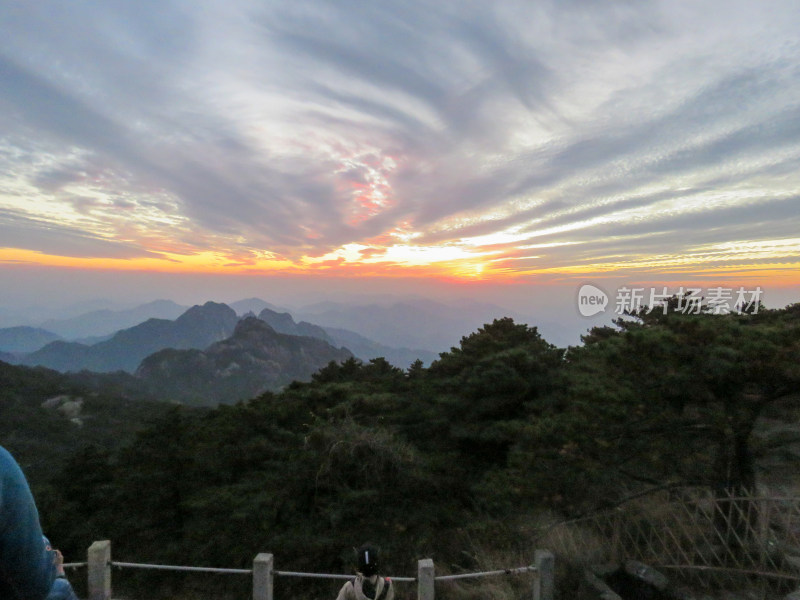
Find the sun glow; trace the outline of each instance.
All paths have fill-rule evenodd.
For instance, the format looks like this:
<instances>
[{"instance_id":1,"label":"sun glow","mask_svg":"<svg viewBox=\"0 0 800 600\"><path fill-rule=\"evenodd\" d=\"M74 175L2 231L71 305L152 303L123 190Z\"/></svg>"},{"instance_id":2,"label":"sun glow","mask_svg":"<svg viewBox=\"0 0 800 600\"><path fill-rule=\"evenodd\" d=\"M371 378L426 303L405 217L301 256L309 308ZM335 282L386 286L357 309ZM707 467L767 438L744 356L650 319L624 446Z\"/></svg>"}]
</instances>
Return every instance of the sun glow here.
<instances>
[{"instance_id":1,"label":"sun glow","mask_svg":"<svg viewBox=\"0 0 800 600\"><path fill-rule=\"evenodd\" d=\"M392 277L409 275L454 280L479 280L495 281L557 275L567 278L614 275L645 276L679 276L736 277L769 285L800 285L800 273L792 256L800 255L800 239L790 238L781 240L727 243L700 245L679 254L630 254L624 257L576 256L568 263L555 265L546 253L573 244L564 242L482 248L455 245L416 245L405 243L383 246L352 243L318 256L306 256L290 259L265 251L232 253L213 251L192 252L158 251L131 258L81 257L62 256L18 248L0 248L0 264L34 265L103 270L267 275L272 274L304 274L323 273L327 275ZM537 255L525 254L533 249L540 250Z\"/></svg>"}]
</instances>

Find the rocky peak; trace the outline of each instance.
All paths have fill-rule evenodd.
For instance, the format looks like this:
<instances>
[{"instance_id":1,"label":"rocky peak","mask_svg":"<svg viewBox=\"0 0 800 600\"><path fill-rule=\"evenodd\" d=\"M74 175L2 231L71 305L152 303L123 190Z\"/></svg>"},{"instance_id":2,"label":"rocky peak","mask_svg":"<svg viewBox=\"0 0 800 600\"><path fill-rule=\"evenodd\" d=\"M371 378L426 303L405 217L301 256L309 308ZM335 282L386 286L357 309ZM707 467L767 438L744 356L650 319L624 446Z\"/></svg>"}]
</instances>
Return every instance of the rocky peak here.
<instances>
[{"instance_id":1,"label":"rocky peak","mask_svg":"<svg viewBox=\"0 0 800 600\"><path fill-rule=\"evenodd\" d=\"M196 305L190 308L177 319L176 323L182 324L190 322L197 323L217 321L225 323L235 323L238 318L234 310L225 304L209 301L202 305Z\"/></svg>"}]
</instances>

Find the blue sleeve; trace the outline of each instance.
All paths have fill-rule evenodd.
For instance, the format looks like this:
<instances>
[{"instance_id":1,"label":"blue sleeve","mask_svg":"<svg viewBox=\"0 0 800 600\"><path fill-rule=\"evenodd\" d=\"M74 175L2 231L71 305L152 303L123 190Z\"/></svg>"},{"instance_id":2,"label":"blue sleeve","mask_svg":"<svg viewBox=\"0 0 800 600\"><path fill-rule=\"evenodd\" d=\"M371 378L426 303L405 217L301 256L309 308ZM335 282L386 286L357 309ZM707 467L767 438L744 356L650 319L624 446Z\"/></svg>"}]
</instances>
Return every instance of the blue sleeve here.
<instances>
[{"instance_id":1,"label":"blue sleeve","mask_svg":"<svg viewBox=\"0 0 800 600\"><path fill-rule=\"evenodd\" d=\"M56 567L51 553L46 550L37 510L27 482L20 468L13 458L4 448L0 447L0 591L4 592L3 597L20 598L27 600L45 600L56 577Z\"/></svg>"},{"instance_id":2,"label":"blue sleeve","mask_svg":"<svg viewBox=\"0 0 800 600\"><path fill-rule=\"evenodd\" d=\"M46 599L47 600L78 600L71 585L67 579L63 578L57 578L54 583Z\"/></svg>"}]
</instances>

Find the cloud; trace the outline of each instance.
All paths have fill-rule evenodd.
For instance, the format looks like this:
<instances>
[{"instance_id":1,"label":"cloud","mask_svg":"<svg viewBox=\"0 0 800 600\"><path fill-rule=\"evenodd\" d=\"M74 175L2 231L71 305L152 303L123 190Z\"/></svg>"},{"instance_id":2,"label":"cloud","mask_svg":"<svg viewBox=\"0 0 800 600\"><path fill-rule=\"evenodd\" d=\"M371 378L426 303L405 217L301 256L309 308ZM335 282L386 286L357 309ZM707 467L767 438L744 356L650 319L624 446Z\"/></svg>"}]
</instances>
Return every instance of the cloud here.
<instances>
[{"instance_id":1,"label":"cloud","mask_svg":"<svg viewBox=\"0 0 800 600\"><path fill-rule=\"evenodd\" d=\"M21 249L67 257L82 258L106 258L121 259L144 258L164 258L162 255L136 245L105 238L71 227L54 225L52 222L31 218L13 211L0 210L0 229L4 233L0 247Z\"/></svg>"},{"instance_id":2,"label":"cloud","mask_svg":"<svg viewBox=\"0 0 800 600\"><path fill-rule=\"evenodd\" d=\"M788 198L797 189L800 154L800 48L795 40L800 21L791 1L770 1L768 9L748 3L618 2L379 3L316 1L266 5L245 0L188 4L175 2L105 3L18 3L0 8L0 24L9 34L0 44L0 124L5 135L0 146L0 208L7 216L0 223L2 238L22 244L20 231L32 232L22 248L65 255L111 255L171 249L183 255L214 251L231 258L229 264L249 264L266 251L302 265L304 257L320 257L355 243L370 247L370 257L393 245L444 243L468 252L502 237L496 246L518 265L527 245L545 240L563 244L535 254L556 267L586 262L585 248L607 249L607 254L637 252L634 241L651 236L645 247L654 255L668 253L686 231L732 242L741 238L743 222L750 220L749 239L769 239L800 223ZM695 205L711 195L718 199L701 210Z\"/></svg>"}]
</instances>

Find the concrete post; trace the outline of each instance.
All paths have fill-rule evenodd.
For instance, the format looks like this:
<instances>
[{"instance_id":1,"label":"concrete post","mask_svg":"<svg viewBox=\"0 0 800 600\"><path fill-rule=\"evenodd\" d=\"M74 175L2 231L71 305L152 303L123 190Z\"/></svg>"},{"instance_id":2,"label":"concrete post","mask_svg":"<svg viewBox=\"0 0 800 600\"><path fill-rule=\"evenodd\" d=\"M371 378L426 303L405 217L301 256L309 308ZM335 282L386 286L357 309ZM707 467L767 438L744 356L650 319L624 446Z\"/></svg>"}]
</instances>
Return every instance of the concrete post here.
<instances>
[{"instance_id":1,"label":"concrete post","mask_svg":"<svg viewBox=\"0 0 800 600\"><path fill-rule=\"evenodd\" d=\"M554 555L548 550L535 550L534 560L537 571L537 576L534 583L534 591L533 596L534 600L554 600L555 596L555 590Z\"/></svg>"},{"instance_id":2,"label":"concrete post","mask_svg":"<svg viewBox=\"0 0 800 600\"><path fill-rule=\"evenodd\" d=\"M259 553L255 558L253 564L253 600L273 600L273 578L274 574L273 555L266 553Z\"/></svg>"},{"instance_id":3,"label":"concrete post","mask_svg":"<svg viewBox=\"0 0 800 600\"><path fill-rule=\"evenodd\" d=\"M88 600L110 600L111 596L111 542L107 540L93 542L88 551Z\"/></svg>"},{"instance_id":4,"label":"concrete post","mask_svg":"<svg viewBox=\"0 0 800 600\"><path fill-rule=\"evenodd\" d=\"M434 563L432 559L422 559L418 561L418 600L434 600L435 595L434 584L435 574Z\"/></svg>"}]
</instances>

